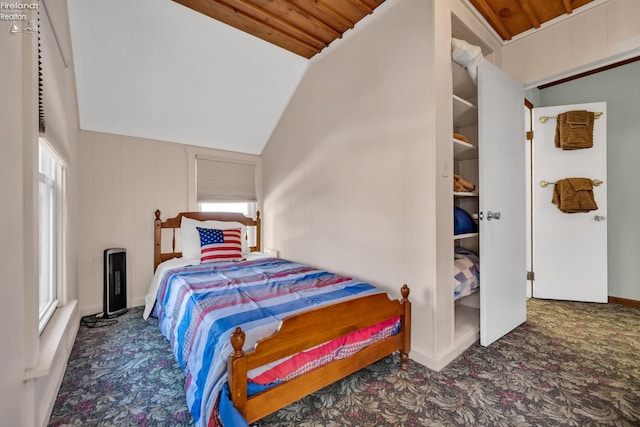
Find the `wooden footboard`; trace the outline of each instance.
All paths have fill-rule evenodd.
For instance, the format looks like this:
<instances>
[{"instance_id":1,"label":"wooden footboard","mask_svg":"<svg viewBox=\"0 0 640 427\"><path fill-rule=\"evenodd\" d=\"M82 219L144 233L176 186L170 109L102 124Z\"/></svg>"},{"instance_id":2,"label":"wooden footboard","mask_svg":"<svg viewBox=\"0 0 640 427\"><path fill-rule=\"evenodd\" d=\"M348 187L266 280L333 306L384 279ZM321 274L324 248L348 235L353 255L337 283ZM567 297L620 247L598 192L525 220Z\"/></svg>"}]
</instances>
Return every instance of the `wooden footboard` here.
<instances>
[{"instance_id":1,"label":"wooden footboard","mask_svg":"<svg viewBox=\"0 0 640 427\"><path fill-rule=\"evenodd\" d=\"M234 405L250 424L263 417L282 408L299 399L353 373L370 364L396 351L400 351L400 363L403 370L407 370L410 347L411 325L411 304L408 299L410 290L406 284L401 288L402 300L390 300L386 294L379 294L355 299L300 313L284 319L278 331L271 336L258 341L253 350L245 353L242 349L244 342L244 332L238 327L232 335L231 342L235 352L228 359L228 383ZM398 333L363 349L348 358L332 362L294 379L283 383L250 397L247 396L247 374L250 370L350 333L398 316L401 318L401 327Z\"/></svg>"}]
</instances>

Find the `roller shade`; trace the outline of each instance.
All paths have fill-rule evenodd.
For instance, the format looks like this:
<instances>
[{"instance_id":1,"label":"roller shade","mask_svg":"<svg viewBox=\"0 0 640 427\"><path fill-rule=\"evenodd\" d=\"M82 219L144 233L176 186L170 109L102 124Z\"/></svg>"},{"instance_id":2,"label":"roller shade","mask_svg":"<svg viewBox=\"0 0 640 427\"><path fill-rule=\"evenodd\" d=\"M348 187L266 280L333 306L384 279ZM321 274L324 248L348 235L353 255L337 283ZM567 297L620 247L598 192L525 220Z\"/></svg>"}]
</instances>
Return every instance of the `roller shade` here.
<instances>
[{"instance_id":1,"label":"roller shade","mask_svg":"<svg viewBox=\"0 0 640 427\"><path fill-rule=\"evenodd\" d=\"M254 163L206 158L198 158L196 160L197 186L197 201L200 203L213 202L256 201L255 171L256 167Z\"/></svg>"}]
</instances>

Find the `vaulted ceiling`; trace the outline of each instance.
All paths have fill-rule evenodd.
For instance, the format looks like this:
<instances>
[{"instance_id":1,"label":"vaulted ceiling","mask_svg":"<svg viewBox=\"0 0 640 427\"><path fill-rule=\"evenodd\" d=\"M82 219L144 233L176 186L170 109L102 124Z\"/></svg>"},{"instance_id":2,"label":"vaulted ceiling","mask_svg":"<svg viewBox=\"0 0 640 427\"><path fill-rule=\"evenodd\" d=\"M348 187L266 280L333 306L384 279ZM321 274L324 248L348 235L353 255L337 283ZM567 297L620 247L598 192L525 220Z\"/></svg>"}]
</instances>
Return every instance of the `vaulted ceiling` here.
<instances>
[{"instance_id":1,"label":"vaulted ceiling","mask_svg":"<svg viewBox=\"0 0 640 427\"><path fill-rule=\"evenodd\" d=\"M260 154L309 65L309 60L338 39L369 15L386 6L384 0L68 0L81 129L147 138L254 154ZM462 0L484 18L505 41L573 12L591 2L599 3L607 0Z\"/></svg>"},{"instance_id":2,"label":"vaulted ceiling","mask_svg":"<svg viewBox=\"0 0 640 427\"><path fill-rule=\"evenodd\" d=\"M306 59L169 0L68 0L81 129L152 139L259 155L308 66Z\"/></svg>"}]
</instances>

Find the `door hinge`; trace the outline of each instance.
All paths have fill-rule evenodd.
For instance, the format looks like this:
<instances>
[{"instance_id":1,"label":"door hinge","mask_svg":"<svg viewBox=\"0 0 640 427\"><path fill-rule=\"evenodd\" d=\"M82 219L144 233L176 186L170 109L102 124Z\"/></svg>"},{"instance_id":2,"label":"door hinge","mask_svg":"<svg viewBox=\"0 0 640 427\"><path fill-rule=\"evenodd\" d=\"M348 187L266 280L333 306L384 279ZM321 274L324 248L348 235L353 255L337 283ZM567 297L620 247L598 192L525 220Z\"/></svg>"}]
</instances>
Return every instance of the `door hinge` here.
<instances>
[{"instance_id":1,"label":"door hinge","mask_svg":"<svg viewBox=\"0 0 640 427\"><path fill-rule=\"evenodd\" d=\"M530 141L532 141L534 137L534 132L532 131L527 131L526 134L526 139Z\"/></svg>"},{"instance_id":2,"label":"door hinge","mask_svg":"<svg viewBox=\"0 0 640 427\"><path fill-rule=\"evenodd\" d=\"M533 281L535 280L535 276L534 272L530 271L528 271L526 276L528 281L529 280Z\"/></svg>"}]
</instances>

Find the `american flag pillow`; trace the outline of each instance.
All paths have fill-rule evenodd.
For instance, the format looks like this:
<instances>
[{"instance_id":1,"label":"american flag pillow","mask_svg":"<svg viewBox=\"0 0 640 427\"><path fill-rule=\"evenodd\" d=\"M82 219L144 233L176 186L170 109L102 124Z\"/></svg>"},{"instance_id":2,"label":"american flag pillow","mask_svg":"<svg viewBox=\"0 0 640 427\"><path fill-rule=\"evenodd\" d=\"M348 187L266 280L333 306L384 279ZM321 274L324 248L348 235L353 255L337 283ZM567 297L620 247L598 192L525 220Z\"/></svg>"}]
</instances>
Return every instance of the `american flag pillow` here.
<instances>
[{"instance_id":1,"label":"american flag pillow","mask_svg":"<svg viewBox=\"0 0 640 427\"><path fill-rule=\"evenodd\" d=\"M196 227L200 235L201 251L201 262L225 260L231 261L242 260L241 228L223 229L225 230Z\"/></svg>"}]
</instances>

